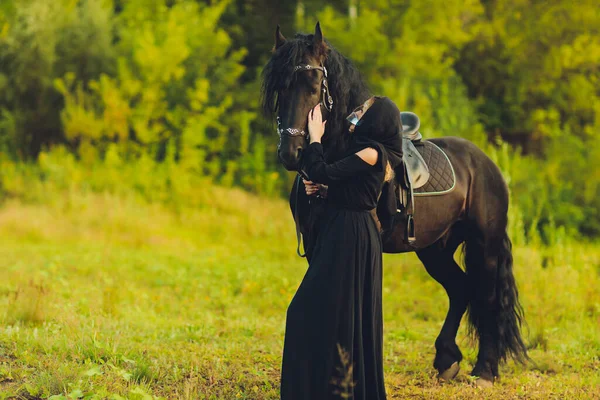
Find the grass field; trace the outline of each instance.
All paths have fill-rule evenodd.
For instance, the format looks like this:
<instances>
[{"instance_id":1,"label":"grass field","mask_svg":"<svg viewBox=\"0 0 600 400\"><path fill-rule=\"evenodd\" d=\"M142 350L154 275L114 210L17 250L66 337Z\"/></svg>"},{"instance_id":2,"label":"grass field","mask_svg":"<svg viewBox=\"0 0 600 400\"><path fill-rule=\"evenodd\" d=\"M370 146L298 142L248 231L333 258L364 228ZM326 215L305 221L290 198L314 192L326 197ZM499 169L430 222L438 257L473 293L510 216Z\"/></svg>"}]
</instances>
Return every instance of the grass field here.
<instances>
[{"instance_id":1,"label":"grass field","mask_svg":"<svg viewBox=\"0 0 600 400\"><path fill-rule=\"evenodd\" d=\"M286 307L306 269L306 261L295 256L295 239L291 217L285 203L254 197L240 191L209 187L193 207L169 207L147 203L133 197L72 192L51 196L41 205L7 201L0 208L0 399L46 399L124 399L277 399ZM456 398L525 399L600 399L600 247L564 244L551 248L516 248L515 266L528 326L524 331L534 362L524 367L509 363L501 368L502 380L491 389L476 389L467 375L476 356L475 348L463 328L457 340L466 357L457 381L441 386L433 368L434 342L446 312L447 298L442 288L428 276L414 255L387 255L384 262L385 370L389 398L440 399Z\"/></svg>"}]
</instances>

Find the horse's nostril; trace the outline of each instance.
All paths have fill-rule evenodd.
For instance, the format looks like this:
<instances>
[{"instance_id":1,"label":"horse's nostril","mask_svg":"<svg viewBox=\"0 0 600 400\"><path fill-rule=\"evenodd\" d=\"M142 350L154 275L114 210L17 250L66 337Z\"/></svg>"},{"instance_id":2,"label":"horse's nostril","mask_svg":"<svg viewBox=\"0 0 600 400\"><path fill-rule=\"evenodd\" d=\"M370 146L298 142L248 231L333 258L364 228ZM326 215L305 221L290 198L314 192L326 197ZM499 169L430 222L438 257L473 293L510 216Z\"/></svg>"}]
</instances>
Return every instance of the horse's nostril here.
<instances>
[{"instance_id":1,"label":"horse's nostril","mask_svg":"<svg viewBox=\"0 0 600 400\"><path fill-rule=\"evenodd\" d=\"M300 160L302 151L303 151L302 147L299 147L297 150L296 156L297 160Z\"/></svg>"}]
</instances>

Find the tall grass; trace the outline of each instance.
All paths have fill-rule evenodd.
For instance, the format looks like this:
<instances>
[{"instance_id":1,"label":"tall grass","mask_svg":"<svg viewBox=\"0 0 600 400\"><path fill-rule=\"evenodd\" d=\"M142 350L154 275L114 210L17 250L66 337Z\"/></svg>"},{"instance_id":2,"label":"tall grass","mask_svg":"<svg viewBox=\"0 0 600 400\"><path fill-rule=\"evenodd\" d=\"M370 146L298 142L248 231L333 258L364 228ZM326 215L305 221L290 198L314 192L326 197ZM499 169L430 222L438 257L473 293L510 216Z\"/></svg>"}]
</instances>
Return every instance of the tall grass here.
<instances>
[{"instance_id":1,"label":"tall grass","mask_svg":"<svg viewBox=\"0 0 600 400\"><path fill-rule=\"evenodd\" d=\"M134 165L113 169L87 169L67 159L49 158L36 167L3 163L2 180L5 194L0 209L0 391L0 398L91 398L277 399L285 311L306 269L306 261L296 257L293 224L286 201L252 195L241 190L216 186L211 182L152 166L141 175ZM573 242L557 233L551 247L523 232L524 239L515 246L515 271L528 324L524 335L534 362L524 367L510 363L502 368L503 380L483 397L494 399L527 398L594 398L600 396L600 290L600 246ZM478 354L463 325L457 341L466 357L457 382L439 385L432 367L435 340L447 311L447 298L442 288L429 277L414 255L386 255L384 262L384 347L387 390L391 398L481 398L484 394L472 387L466 374ZM128 175L138 173L138 185L127 185Z\"/></svg>"}]
</instances>

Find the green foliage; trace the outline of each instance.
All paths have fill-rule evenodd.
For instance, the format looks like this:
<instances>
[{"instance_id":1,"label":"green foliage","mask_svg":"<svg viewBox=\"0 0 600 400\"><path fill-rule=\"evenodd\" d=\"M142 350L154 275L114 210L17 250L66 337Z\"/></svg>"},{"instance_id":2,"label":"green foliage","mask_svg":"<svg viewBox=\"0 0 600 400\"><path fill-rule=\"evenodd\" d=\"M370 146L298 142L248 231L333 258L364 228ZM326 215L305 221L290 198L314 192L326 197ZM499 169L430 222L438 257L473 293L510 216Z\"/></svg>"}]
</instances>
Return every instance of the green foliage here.
<instances>
[{"instance_id":1,"label":"green foliage","mask_svg":"<svg viewBox=\"0 0 600 400\"><path fill-rule=\"evenodd\" d=\"M325 7L319 1L225 0L206 2L191 0L56 0L1 1L0 6L0 160L37 162L42 171L48 158L72 172L87 168L106 168L106 173L84 174L93 190L109 190L130 185L148 198L167 199L171 195L154 191L188 186L204 179L265 194L282 194L289 188L291 175L284 173L275 156L277 142L271 123L258 116L260 69L271 53L275 24L280 23L285 34L312 30L319 19L327 39L360 68L374 93L390 96L402 110L415 111L421 118L424 137L455 135L472 140L498 161L510 182L516 236L526 241L552 241L558 231L568 236L583 234L592 237L600 236L600 173L596 165L600 150L596 133L600 127L600 41L600 17L592 0L543 2L528 0L496 1L334 0ZM0 172L0 196L9 198L41 170L12 166ZM117 167L131 172L119 175ZM117 186L112 180L128 179Z\"/></svg>"},{"instance_id":2,"label":"green foliage","mask_svg":"<svg viewBox=\"0 0 600 400\"><path fill-rule=\"evenodd\" d=\"M88 166L105 159L109 147L129 164L146 157L154 161L175 162L184 170L232 184L238 183L251 190L280 192L280 184L272 165L265 163L267 147L250 128L257 115L236 93L241 75L245 69L241 62L247 53L243 46L233 48L231 37L218 25L228 1L204 5L191 1L172 2L132 1L124 3L115 15L112 3L100 0L63 1L50 4L44 1L36 0L17 8L12 18L4 14L6 37L0 37L1 57L9 68L0 72L0 87L7 84L10 90L0 94L0 152L15 158L37 157L44 146L66 143L80 161ZM20 51L24 42L27 52Z\"/></svg>"},{"instance_id":3,"label":"green foliage","mask_svg":"<svg viewBox=\"0 0 600 400\"><path fill-rule=\"evenodd\" d=\"M20 158L35 156L43 146L61 141L63 137L60 116L62 105L61 96L53 88L53 80L69 71L76 73L79 80L85 82L97 76L101 71L109 70L113 59L111 53L111 13L97 0L87 0L77 4L73 1L62 0L50 2L42 0L33 0L13 5L12 12L4 14L4 23L0 40L0 149Z\"/></svg>"},{"instance_id":4,"label":"green foliage","mask_svg":"<svg viewBox=\"0 0 600 400\"><path fill-rule=\"evenodd\" d=\"M600 109L600 95L597 90L600 77L600 41L598 37L600 22L600 16L596 11L597 5L595 1L566 2L541 2L526 0L507 2L488 2L487 7L487 17L479 23L479 34L464 51L459 69L474 95L480 97L489 117L487 128L501 130L504 136L521 135L526 142L534 142L566 133L574 134L582 138L592 135L600 127L596 116Z\"/></svg>"},{"instance_id":5,"label":"green foliage","mask_svg":"<svg viewBox=\"0 0 600 400\"><path fill-rule=\"evenodd\" d=\"M478 123L477 116L467 95L466 89L452 67L460 50L473 35L472 21L483 11L478 2L454 2L446 8L434 7L431 1L414 3L394 2L393 8L386 2L375 2L359 7L360 18L350 19L345 14L329 6L317 15L325 30L326 36L335 47L353 60L368 81L373 92L388 96L396 102L400 109L416 112L427 123L423 125L423 132L426 137L454 135L470 139L480 144L485 143L482 126ZM305 30L311 29L314 23L312 16L301 21Z\"/></svg>"},{"instance_id":6,"label":"green foliage","mask_svg":"<svg viewBox=\"0 0 600 400\"><path fill-rule=\"evenodd\" d=\"M228 115L236 105L232 92L244 67L239 63L245 52L244 48L232 51L230 37L217 25L226 3L203 7L191 2L181 2L170 7L156 2L136 1L126 3L118 18L117 72L113 77L103 73L98 80L93 80L84 88L72 73L56 81L55 85L65 98L65 107L62 113L65 135L68 140L79 144L81 152L86 144L103 153L108 143L117 143L124 156L134 159L144 153L156 160L175 159L188 168L214 178L220 176L227 167L227 161L233 161L239 145L248 142L248 125L255 116L246 110L232 118Z\"/></svg>"}]
</instances>

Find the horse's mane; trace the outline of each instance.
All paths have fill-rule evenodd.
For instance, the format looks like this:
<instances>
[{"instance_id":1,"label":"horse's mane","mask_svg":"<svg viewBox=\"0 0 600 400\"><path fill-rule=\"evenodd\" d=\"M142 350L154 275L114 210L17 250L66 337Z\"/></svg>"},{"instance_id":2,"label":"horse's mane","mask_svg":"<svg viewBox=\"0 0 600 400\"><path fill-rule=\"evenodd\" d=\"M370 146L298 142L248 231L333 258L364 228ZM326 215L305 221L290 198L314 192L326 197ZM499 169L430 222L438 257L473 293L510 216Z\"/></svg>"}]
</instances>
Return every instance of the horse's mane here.
<instances>
[{"instance_id":1,"label":"horse's mane","mask_svg":"<svg viewBox=\"0 0 600 400\"><path fill-rule=\"evenodd\" d=\"M329 158L337 158L346 148L348 136L344 134L348 131L349 124L345 118L351 111L370 97L370 92L357 68L353 65L351 61L335 49L330 43L326 42L328 49L326 59L324 64L328 71L328 83L334 102L334 107L328 118L323 143ZM262 75L262 107L265 114L273 119L278 112L280 91L290 88L294 84L297 74L294 73L294 67L302 62L305 54L314 54L313 35L296 34L294 39L287 40L281 48L275 51L263 70Z\"/></svg>"}]
</instances>

